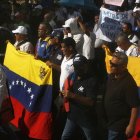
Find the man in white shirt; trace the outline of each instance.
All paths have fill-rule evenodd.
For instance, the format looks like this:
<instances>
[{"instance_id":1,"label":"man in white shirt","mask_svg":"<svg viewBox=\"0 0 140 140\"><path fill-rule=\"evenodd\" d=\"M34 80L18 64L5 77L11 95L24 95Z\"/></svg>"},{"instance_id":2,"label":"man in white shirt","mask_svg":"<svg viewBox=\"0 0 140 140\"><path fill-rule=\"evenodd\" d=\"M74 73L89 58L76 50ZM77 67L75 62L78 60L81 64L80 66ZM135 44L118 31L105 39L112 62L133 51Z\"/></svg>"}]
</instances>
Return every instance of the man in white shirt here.
<instances>
[{"instance_id":1,"label":"man in white shirt","mask_svg":"<svg viewBox=\"0 0 140 140\"><path fill-rule=\"evenodd\" d=\"M123 52L128 56L137 56L137 46L136 45L131 43L128 38L126 34L122 33L121 32L118 36L116 41L118 46L115 51Z\"/></svg>"},{"instance_id":2,"label":"man in white shirt","mask_svg":"<svg viewBox=\"0 0 140 140\"><path fill-rule=\"evenodd\" d=\"M130 42L133 43L137 43L139 39L136 34L132 31L132 27L131 23L127 22L124 22L122 25L122 29L124 33L128 36Z\"/></svg>"},{"instance_id":3,"label":"man in white shirt","mask_svg":"<svg viewBox=\"0 0 140 140\"><path fill-rule=\"evenodd\" d=\"M64 29L64 38L71 37L75 40L76 44L76 49L79 54L82 54L83 46L83 41L84 43L83 36L83 35L77 24L77 19L75 18L71 18L65 21L65 25L62 25L62 26Z\"/></svg>"},{"instance_id":4,"label":"man in white shirt","mask_svg":"<svg viewBox=\"0 0 140 140\"><path fill-rule=\"evenodd\" d=\"M18 26L18 28L17 29L12 31L15 35L15 37L16 41L14 45L18 51L19 50L27 53L33 54L34 53L34 49L32 44L30 44L32 43L28 41L27 36L27 31L26 27L22 26Z\"/></svg>"},{"instance_id":5,"label":"man in white shirt","mask_svg":"<svg viewBox=\"0 0 140 140\"><path fill-rule=\"evenodd\" d=\"M104 42L101 38L100 40L100 35L98 34L99 26L99 15L95 15L94 20L95 24L93 30L93 32L96 36L95 44L94 47L97 48L101 48L101 47Z\"/></svg>"},{"instance_id":6,"label":"man in white shirt","mask_svg":"<svg viewBox=\"0 0 140 140\"><path fill-rule=\"evenodd\" d=\"M62 51L64 55L64 58L61 64L61 68L60 83L60 91L62 91L64 83L67 77L72 73L73 73L74 69L73 64L73 59L76 54L76 52L75 48L76 44L73 38L69 37L63 40L61 45L62 47Z\"/></svg>"},{"instance_id":7,"label":"man in white shirt","mask_svg":"<svg viewBox=\"0 0 140 140\"><path fill-rule=\"evenodd\" d=\"M93 60L95 56L95 52L94 48L96 36L95 35L92 31L92 29L90 25L84 23L80 17L77 17L77 21L79 24L81 28L84 33L83 37L84 39L83 49L82 54L84 56L89 60Z\"/></svg>"}]
</instances>

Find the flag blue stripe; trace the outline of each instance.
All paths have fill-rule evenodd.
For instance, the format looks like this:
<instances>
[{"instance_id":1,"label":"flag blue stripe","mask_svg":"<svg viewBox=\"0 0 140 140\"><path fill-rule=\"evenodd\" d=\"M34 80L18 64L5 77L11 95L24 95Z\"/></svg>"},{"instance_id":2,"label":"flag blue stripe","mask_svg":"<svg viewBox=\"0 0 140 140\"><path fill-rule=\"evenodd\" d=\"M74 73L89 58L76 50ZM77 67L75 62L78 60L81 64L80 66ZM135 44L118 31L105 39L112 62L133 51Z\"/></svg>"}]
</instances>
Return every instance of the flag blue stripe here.
<instances>
[{"instance_id":1,"label":"flag blue stripe","mask_svg":"<svg viewBox=\"0 0 140 140\"><path fill-rule=\"evenodd\" d=\"M9 70L5 67L5 71L8 79L8 83L9 87L10 95L19 101L25 108L26 109L31 112L51 112L52 98L52 85L43 85L39 86L29 81L13 72Z\"/></svg>"}]
</instances>

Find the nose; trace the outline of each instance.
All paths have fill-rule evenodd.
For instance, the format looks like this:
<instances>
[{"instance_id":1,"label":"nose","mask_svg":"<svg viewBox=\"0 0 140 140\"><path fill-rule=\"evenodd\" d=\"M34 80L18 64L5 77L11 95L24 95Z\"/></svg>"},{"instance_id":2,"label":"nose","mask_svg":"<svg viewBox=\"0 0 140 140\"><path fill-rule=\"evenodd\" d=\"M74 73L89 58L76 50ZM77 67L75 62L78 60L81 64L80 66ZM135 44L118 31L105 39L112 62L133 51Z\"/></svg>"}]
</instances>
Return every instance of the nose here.
<instances>
[{"instance_id":1,"label":"nose","mask_svg":"<svg viewBox=\"0 0 140 140\"><path fill-rule=\"evenodd\" d=\"M62 46L61 50L63 51L64 49Z\"/></svg>"}]
</instances>

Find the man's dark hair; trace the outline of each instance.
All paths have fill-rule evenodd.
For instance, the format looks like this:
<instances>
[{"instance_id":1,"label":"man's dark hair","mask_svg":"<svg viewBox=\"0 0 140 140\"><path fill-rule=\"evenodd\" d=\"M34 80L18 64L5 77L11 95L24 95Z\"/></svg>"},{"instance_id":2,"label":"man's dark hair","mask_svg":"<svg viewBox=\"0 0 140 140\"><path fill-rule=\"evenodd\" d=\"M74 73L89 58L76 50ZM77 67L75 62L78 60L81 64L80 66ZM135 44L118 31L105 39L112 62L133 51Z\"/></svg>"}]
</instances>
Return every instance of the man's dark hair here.
<instances>
[{"instance_id":1,"label":"man's dark hair","mask_svg":"<svg viewBox=\"0 0 140 140\"><path fill-rule=\"evenodd\" d=\"M129 38L128 37L125 33L122 32L118 34L116 38L116 41L118 41L122 40L126 42L129 42Z\"/></svg>"},{"instance_id":2,"label":"man's dark hair","mask_svg":"<svg viewBox=\"0 0 140 140\"><path fill-rule=\"evenodd\" d=\"M52 32L53 31L51 25L48 23L42 22L39 24L45 25L46 29L47 36L48 34L49 36Z\"/></svg>"},{"instance_id":3,"label":"man's dark hair","mask_svg":"<svg viewBox=\"0 0 140 140\"><path fill-rule=\"evenodd\" d=\"M64 39L63 39L62 43L63 43L68 47L72 47L74 50L76 46L75 40L73 38L69 37Z\"/></svg>"},{"instance_id":4,"label":"man's dark hair","mask_svg":"<svg viewBox=\"0 0 140 140\"><path fill-rule=\"evenodd\" d=\"M124 65L127 66L128 62L128 57L125 53L121 52L114 52L113 55L113 57L117 57L115 58L119 59L119 63L120 65Z\"/></svg>"},{"instance_id":5,"label":"man's dark hair","mask_svg":"<svg viewBox=\"0 0 140 140\"><path fill-rule=\"evenodd\" d=\"M127 25L130 30L132 31L132 24L129 22L123 22L123 24Z\"/></svg>"}]
</instances>

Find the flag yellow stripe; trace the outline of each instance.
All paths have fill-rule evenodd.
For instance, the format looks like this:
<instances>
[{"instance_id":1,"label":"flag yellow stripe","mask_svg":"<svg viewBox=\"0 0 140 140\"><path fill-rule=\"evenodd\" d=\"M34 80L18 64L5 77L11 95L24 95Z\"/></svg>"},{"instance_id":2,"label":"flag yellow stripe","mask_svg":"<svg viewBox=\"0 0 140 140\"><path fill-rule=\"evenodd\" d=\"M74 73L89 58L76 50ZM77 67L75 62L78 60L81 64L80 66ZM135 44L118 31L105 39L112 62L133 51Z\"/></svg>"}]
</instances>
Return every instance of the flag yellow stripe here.
<instances>
[{"instance_id":1,"label":"flag yellow stripe","mask_svg":"<svg viewBox=\"0 0 140 140\"><path fill-rule=\"evenodd\" d=\"M20 51L17 51L13 45L9 42L8 41L7 48L5 56L4 65L8 68L15 73L32 82L38 85L44 85L49 84L47 85L52 85L52 69L48 67L45 63L39 60L35 60L33 55L28 54Z\"/></svg>"}]
</instances>

